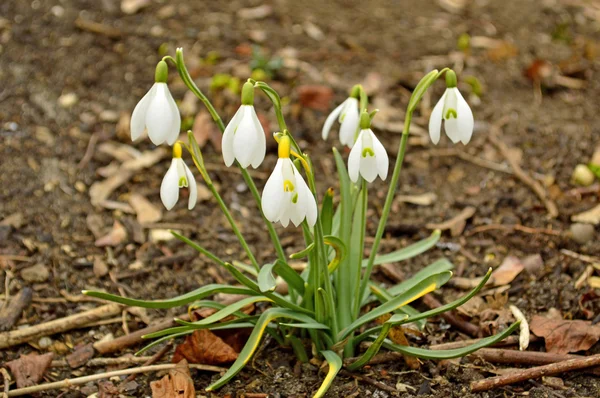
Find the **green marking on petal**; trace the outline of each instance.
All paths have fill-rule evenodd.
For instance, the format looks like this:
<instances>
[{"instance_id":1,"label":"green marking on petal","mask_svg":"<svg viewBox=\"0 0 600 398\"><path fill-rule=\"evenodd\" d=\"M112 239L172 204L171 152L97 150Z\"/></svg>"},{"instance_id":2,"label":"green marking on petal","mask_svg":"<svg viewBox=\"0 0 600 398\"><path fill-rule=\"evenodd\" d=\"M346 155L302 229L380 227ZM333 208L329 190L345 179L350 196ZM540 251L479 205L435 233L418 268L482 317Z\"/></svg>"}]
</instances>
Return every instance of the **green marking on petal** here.
<instances>
[{"instance_id":1,"label":"green marking on petal","mask_svg":"<svg viewBox=\"0 0 600 398\"><path fill-rule=\"evenodd\" d=\"M298 193L295 193L295 194L292 199L292 203L296 204L298 200Z\"/></svg>"},{"instance_id":2,"label":"green marking on petal","mask_svg":"<svg viewBox=\"0 0 600 398\"><path fill-rule=\"evenodd\" d=\"M179 180L178 184L179 188L188 187L188 182L186 177L184 176L183 176L179 178Z\"/></svg>"},{"instance_id":3,"label":"green marking on petal","mask_svg":"<svg viewBox=\"0 0 600 398\"><path fill-rule=\"evenodd\" d=\"M362 157L365 158L366 158L368 154L368 156L375 156L375 154L372 148L368 147L367 147L363 149L362 153Z\"/></svg>"},{"instance_id":4,"label":"green marking on petal","mask_svg":"<svg viewBox=\"0 0 600 398\"><path fill-rule=\"evenodd\" d=\"M283 184L283 187L285 192L293 192L295 189L295 187L293 183L289 180L285 180Z\"/></svg>"},{"instance_id":5,"label":"green marking on petal","mask_svg":"<svg viewBox=\"0 0 600 398\"><path fill-rule=\"evenodd\" d=\"M451 108L449 108L446 113L445 118L447 120L451 118L451 117L456 118L457 118L457 111L455 109Z\"/></svg>"}]
</instances>

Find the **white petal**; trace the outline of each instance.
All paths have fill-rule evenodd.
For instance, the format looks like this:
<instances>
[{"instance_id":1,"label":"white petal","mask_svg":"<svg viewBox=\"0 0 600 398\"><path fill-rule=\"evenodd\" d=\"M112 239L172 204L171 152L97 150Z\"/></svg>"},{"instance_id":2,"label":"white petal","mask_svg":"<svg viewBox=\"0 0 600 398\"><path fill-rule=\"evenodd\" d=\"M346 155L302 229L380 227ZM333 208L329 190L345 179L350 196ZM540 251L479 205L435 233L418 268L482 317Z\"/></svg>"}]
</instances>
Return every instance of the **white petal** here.
<instances>
[{"instance_id":1,"label":"white petal","mask_svg":"<svg viewBox=\"0 0 600 398\"><path fill-rule=\"evenodd\" d=\"M252 167L256 169L263 161L265 157L266 151L266 138L264 130L253 107L252 107L250 111L253 122L255 126L256 138L257 142L252 155L251 163Z\"/></svg>"},{"instance_id":2,"label":"white petal","mask_svg":"<svg viewBox=\"0 0 600 398\"><path fill-rule=\"evenodd\" d=\"M468 144L472 136L474 127L474 119L472 111L468 104L456 87L455 87L457 99L457 126L459 133L461 142L465 145Z\"/></svg>"},{"instance_id":3,"label":"white petal","mask_svg":"<svg viewBox=\"0 0 600 398\"><path fill-rule=\"evenodd\" d=\"M344 118L341 124L340 133L340 142L350 148L354 145L354 140L357 130L359 126L359 121L358 100L354 98L349 98L346 106L344 109Z\"/></svg>"},{"instance_id":4,"label":"white petal","mask_svg":"<svg viewBox=\"0 0 600 398\"><path fill-rule=\"evenodd\" d=\"M308 200L307 191L310 195L310 191L307 185L302 176L297 169L293 165L294 169L295 181L295 193L293 193L298 195L296 203L292 203L290 207L292 211L291 212L290 217L295 226L299 226L306 216L307 212Z\"/></svg>"},{"instance_id":5,"label":"white petal","mask_svg":"<svg viewBox=\"0 0 600 398\"><path fill-rule=\"evenodd\" d=\"M318 212L317 207L316 200L310 189L305 189L306 199L305 210L306 216L306 220L309 226L313 227L316 223Z\"/></svg>"},{"instance_id":6,"label":"white petal","mask_svg":"<svg viewBox=\"0 0 600 398\"><path fill-rule=\"evenodd\" d=\"M253 157L254 151L258 144L257 141L257 135L256 128L253 121L251 113L252 110L250 105L241 105L247 109L245 109L242 116L237 129L234 135L233 146L233 150L235 157L243 168L247 168L250 164Z\"/></svg>"},{"instance_id":7,"label":"white petal","mask_svg":"<svg viewBox=\"0 0 600 398\"><path fill-rule=\"evenodd\" d=\"M360 165L361 161L362 149L362 136L365 130L362 130L359 135L359 136L350 152L348 160L348 171L349 177L352 181L356 183L358 181Z\"/></svg>"},{"instance_id":8,"label":"white petal","mask_svg":"<svg viewBox=\"0 0 600 398\"><path fill-rule=\"evenodd\" d=\"M170 210L174 207L178 200L179 196L179 177L177 169L178 165L177 162L182 159L173 158L171 165L168 170L163 179L161 184L160 193L161 200L166 209Z\"/></svg>"},{"instance_id":9,"label":"white petal","mask_svg":"<svg viewBox=\"0 0 600 398\"><path fill-rule=\"evenodd\" d=\"M378 174L378 166L377 162L376 157L368 154L363 158L361 153L360 164L360 175L369 183L374 181Z\"/></svg>"},{"instance_id":10,"label":"white petal","mask_svg":"<svg viewBox=\"0 0 600 398\"><path fill-rule=\"evenodd\" d=\"M322 130L322 138L323 140L327 140L330 131L333 124L341 112L345 104L345 101L344 101L330 113L326 120Z\"/></svg>"},{"instance_id":11,"label":"white petal","mask_svg":"<svg viewBox=\"0 0 600 398\"><path fill-rule=\"evenodd\" d=\"M232 165L235 159L233 147L234 136L238 126L240 119L244 112L245 108L241 106L237 111L227 126L222 137L222 153L224 160L225 165L228 167Z\"/></svg>"},{"instance_id":12,"label":"white petal","mask_svg":"<svg viewBox=\"0 0 600 398\"><path fill-rule=\"evenodd\" d=\"M436 146L439 142L440 138L441 126L443 114L444 103L446 95L446 92L445 92L433 109L430 116L429 127L429 132L431 140Z\"/></svg>"},{"instance_id":13,"label":"white petal","mask_svg":"<svg viewBox=\"0 0 600 398\"><path fill-rule=\"evenodd\" d=\"M137 140L142 134L146 126L146 121L145 121L148 108L156 91L156 83L150 89L144 96L137 104L132 114L130 124L130 129L132 141Z\"/></svg>"},{"instance_id":14,"label":"white petal","mask_svg":"<svg viewBox=\"0 0 600 398\"><path fill-rule=\"evenodd\" d=\"M279 158L271 175L267 181L263 190L261 201L263 213L268 220L272 222L278 222L284 194L283 185L282 159Z\"/></svg>"},{"instance_id":15,"label":"white petal","mask_svg":"<svg viewBox=\"0 0 600 398\"><path fill-rule=\"evenodd\" d=\"M167 85L166 92L168 101L172 116L173 121L170 130L171 131L169 136L167 139L167 144L172 145L176 142L179 137L180 132L181 128L181 118L179 110L176 103L169 90Z\"/></svg>"},{"instance_id":16,"label":"white petal","mask_svg":"<svg viewBox=\"0 0 600 398\"><path fill-rule=\"evenodd\" d=\"M146 116L146 126L148 130L148 135L150 139L155 145L159 145L166 141L170 134L173 126L173 117L167 95L168 87L167 89L166 83L155 83L156 88L156 92L149 105Z\"/></svg>"},{"instance_id":17,"label":"white petal","mask_svg":"<svg viewBox=\"0 0 600 398\"><path fill-rule=\"evenodd\" d=\"M194 176L188 166L184 163L185 174L188 181L189 196L188 205L188 209L191 210L194 208L197 202L197 197L198 193L197 184Z\"/></svg>"},{"instance_id":18,"label":"white petal","mask_svg":"<svg viewBox=\"0 0 600 398\"><path fill-rule=\"evenodd\" d=\"M377 166L377 170L379 175L382 180L386 180L389 168L389 159L386 151L384 147L378 139L371 130L369 130L371 134L373 142L373 149L375 154Z\"/></svg>"}]
</instances>

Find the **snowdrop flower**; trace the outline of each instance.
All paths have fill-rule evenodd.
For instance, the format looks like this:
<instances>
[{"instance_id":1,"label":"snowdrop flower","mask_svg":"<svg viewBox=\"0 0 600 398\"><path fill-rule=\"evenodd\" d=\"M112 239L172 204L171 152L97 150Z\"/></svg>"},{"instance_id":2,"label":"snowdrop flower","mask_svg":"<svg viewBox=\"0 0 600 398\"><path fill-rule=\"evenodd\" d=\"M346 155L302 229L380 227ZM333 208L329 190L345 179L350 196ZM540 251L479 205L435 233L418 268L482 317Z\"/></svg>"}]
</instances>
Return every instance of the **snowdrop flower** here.
<instances>
[{"instance_id":1,"label":"snowdrop flower","mask_svg":"<svg viewBox=\"0 0 600 398\"><path fill-rule=\"evenodd\" d=\"M265 186L262 195L262 209L265 216L270 222L280 222L284 227L288 226L290 219L296 227L306 218L307 222L311 227L315 225L317 217L317 207L315 198L298 170L290 158L290 137L284 135L280 139L278 152L279 158L274 169Z\"/></svg>"},{"instance_id":2,"label":"snowdrop flower","mask_svg":"<svg viewBox=\"0 0 600 398\"><path fill-rule=\"evenodd\" d=\"M188 187L189 191L188 209L192 210L196 204L197 200L197 186L195 178L188 167L182 159L182 151L181 144L176 143L173 147L173 157L171 165L165 175L161 184L160 195L163 204L167 210L171 210L177 202L179 197L179 188Z\"/></svg>"},{"instance_id":3,"label":"snowdrop flower","mask_svg":"<svg viewBox=\"0 0 600 398\"><path fill-rule=\"evenodd\" d=\"M472 112L469 106L457 88L456 74L451 70L446 72L446 81L447 89L434 108L431 114L429 124L429 132L431 140L435 144L439 143L442 120L445 120L445 131L447 135L453 143L462 142L465 146L470 140L473 132L474 124L474 120Z\"/></svg>"},{"instance_id":4,"label":"snowdrop flower","mask_svg":"<svg viewBox=\"0 0 600 398\"><path fill-rule=\"evenodd\" d=\"M131 119L130 126L132 140L134 141L140 137L147 127L149 139L157 146L165 142L171 145L176 141L180 133L181 119L179 110L170 92L166 83L168 75L168 67L165 61L160 61L157 65L155 75L155 83L147 93L138 103L134 109Z\"/></svg>"},{"instance_id":5,"label":"snowdrop flower","mask_svg":"<svg viewBox=\"0 0 600 398\"><path fill-rule=\"evenodd\" d=\"M243 87L242 92L242 104L232 119L227 126L222 137L222 151L225 164L229 167L233 164L234 160L238 161L241 167L246 168L250 165L254 168L258 167L264 159L266 151L266 142L265 133L261 125L253 106L254 92L254 87L252 83L246 82Z\"/></svg>"},{"instance_id":6,"label":"snowdrop flower","mask_svg":"<svg viewBox=\"0 0 600 398\"><path fill-rule=\"evenodd\" d=\"M357 139L350 153L348 161L348 170L350 179L356 183L360 174L367 182L373 182L378 175L384 181L388 175L389 161L388 156L384 147L374 134L370 127L370 115L364 110L360 119L360 126L361 130Z\"/></svg>"},{"instance_id":7,"label":"snowdrop flower","mask_svg":"<svg viewBox=\"0 0 600 398\"><path fill-rule=\"evenodd\" d=\"M342 144L352 148L354 144L355 135L359 125L359 99L358 101L360 91L359 86L355 86L352 90L350 97L349 97L330 113L326 120L322 130L322 136L323 140L327 140L331 128L336 118L337 118L341 126L340 125L339 139Z\"/></svg>"}]
</instances>

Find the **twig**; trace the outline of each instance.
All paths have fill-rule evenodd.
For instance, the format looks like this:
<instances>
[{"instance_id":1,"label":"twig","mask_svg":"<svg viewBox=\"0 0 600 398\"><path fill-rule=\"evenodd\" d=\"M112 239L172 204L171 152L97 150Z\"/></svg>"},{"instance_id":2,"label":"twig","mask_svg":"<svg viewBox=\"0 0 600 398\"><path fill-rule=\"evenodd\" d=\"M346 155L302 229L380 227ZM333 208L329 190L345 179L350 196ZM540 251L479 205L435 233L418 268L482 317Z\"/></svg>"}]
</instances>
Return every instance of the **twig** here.
<instances>
[{"instance_id":1,"label":"twig","mask_svg":"<svg viewBox=\"0 0 600 398\"><path fill-rule=\"evenodd\" d=\"M550 229L543 229L527 227L519 224L510 225L496 224L490 224L488 225L483 225L472 229L465 233L466 238L467 237L483 232L494 230L503 230L509 232L518 231L530 234L542 234L554 236L561 236L561 231L554 230Z\"/></svg>"},{"instance_id":2,"label":"twig","mask_svg":"<svg viewBox=\"0 0 600 398\"><path fill-rule=\"evenodd\" d=\"M98 141L98 133L93 133L90 138L84 155L80 161L77 166L78 169L83 169L89 162L92 159L96 145Z\"/></svg>"},{"instance_id":3,"label":"twig","mask_svg":"<svg viewBox=\"0 0 600 398\"><path fill-rule=\"evenodd\" d=\"M5 331L9 330L13 327L20 317L22 313L30 304L32 300L33 290L28 287L24 287L9 303L7 307L3 308L0 312L0 330Z\"/></svg>"},{"instance_id":4,"label":"twig","mask_svg":"<svg viewBox=\"0 0 600 398\"><path fill-rule=\"evenodd\" d=\"M475 336L479 333L479 328L475 325L465 320L460 319L456 314L454 310L446 312L439 315L447 322L461 331L471 336ZM422 300L425 305L431 309L435 309L443 305L434 297L430 294L426 294Z\"/></svg>"},{"instance_id":5,"label":"twig","mask_svg":"<svg viewBox=\"0 0 600 398\"><path fill-rule=\"evenodd\" d=\"M1 375L2 373L4 386L3 397L8 397L10 387L11 377L7 370L4 368L0 368Z\"/></svg>"},{"instance_id":6,"label":"twig","mask_svg":"<svg viewBox=\"0 0 600 398\"><path fill-rule=\"evenodd\" d=\"M552 218L556 218L559 214L557 206L549 197L546 191L540 183L528 175L521 167L519 163L510 152L510 148L500 138L502 127L508 123L510 119L509 117L503 117L495 123L491 125L488 137L493 144L497 147L500 152L506 159L512 168L514 175L532 190L544 204L549 214Z\"/></svg>"},{"instance_id":7,"label":"twig","mask_svg":"<svg viewBox=\"0 0 600 398\"><path fill-rule=\"evenodd\" d=\"M340 374L347 377L351 377L364 382L385 391L397 393L397 390L393 387L387 385L378 381L372 379L363 375L361 375L344 370L340 370Z\"/></svg>"},{"instance_id":8,"label":"twig","mask_svg":"<svg viewBox=\"0 0 600 398\"><path fill-rule=\"evenodd\" d=\"M133 356L129 355L115 358L93 358L87 361L83 366L90 367L124 366L138 365L143 364L150 360L154 356ZM64 367L68 367L70 366L66 360L59 359L61 360L53 360L50 367L55 367L59 368Z\"/></svg>"},{"instance_id":9,"label":"twig","mask_svg":"<svg viewBox=\"0 0 600 398\"><path fill-rule=\"evenodd\" d=\"M479 358L485 361L493 363L510 364L537 365L546 365L574 359L579 359L588 358L580 355L562 354L557 354L545 352L529 351L522 351L509 349L487 348L483 348L469 355L472 358ZM597 373L595 369L593 373Z\"/></svg>"},{"instance_id":10,"label":"twig","mask_svg":"<svg viewBox=\"0 0 600 398\"><path fill-rule=\"evenodd\" d=\"M11 397L27 395L44 391L71 387L78 385L86 384L90 382L119 376L151 372L174 369L178 364L159 364L157 365L145 366L103 373L75 378L23 388L15 390L9 392L7 396ZM215 366L194 364L188 364L189 368L215 372L222 372L227 370L224 368Z\"/></svg>"},{"instance_id":11,"label":"twig","mask_svg":"<svg viewBox=\"0 0 600 398\"><path fill-rule=\"evenodd\" d=\"M600 258L581 254L572 251L567 249L561 249L560 252L570 257L572 257L580 260L586 262L594 264L600 263Z\"/></svg>"},{"instance_id":12,"label":"twig","mask_svg":"<svg viewBox=\"0 0 600 398\"><path fill-rule=\"evenodd\" d=\"M558 374L569 371L578 370L600 365L600 353L589 357L574 359L528 369L519 369L508 375L498 376L472 382L470 385L472 392L481 392L531 379Z\"/></svg>"},{"instance_id":13,"label":"twig","mask_svg":"<svg viewBox=\"0 0 600 398\"><path fill-rule=\"evenodd\" d=\"M116 315L120 312L122 307L117 304L108 304L94 309L62 318L29 327L0 334L0 349L7 348L16 345L41 337L63 332L84 326L99 319Z\"/></svg>"}]
</instances>

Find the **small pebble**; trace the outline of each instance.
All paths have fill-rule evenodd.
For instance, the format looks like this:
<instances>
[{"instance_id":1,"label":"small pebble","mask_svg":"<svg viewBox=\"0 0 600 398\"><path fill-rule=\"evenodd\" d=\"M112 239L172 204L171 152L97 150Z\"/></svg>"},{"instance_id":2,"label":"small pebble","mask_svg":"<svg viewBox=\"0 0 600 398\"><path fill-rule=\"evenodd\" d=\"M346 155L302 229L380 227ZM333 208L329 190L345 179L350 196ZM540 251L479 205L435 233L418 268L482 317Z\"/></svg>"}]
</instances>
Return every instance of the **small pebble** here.
<instances>
[{"instance_id":1,"label":"small pebble","mask_svg":"<svg viewBox=\"0 0 600 398\"><path fill-rule=\"evenodd\" d=\"M53 342L54 341L50 338L46 336L45 337L41 337L38 342L39 347L42 349L46 349L52 346Z\"/></svg>"},{"instance_id":2,"label":"small pebble","mask_svg":"<svg viewBox=\"0 0 600 398\"><path fill-rule=\"evenodd\" d=\"M584 186L589 186L594 182L595 176L591 170L587 166L583 164L578 164L575 168L572 175L571 179L572 183L577 185Z\"/></svg>"},{"instance_id":3,"label":"small pebble","mask_svg":"<svg viewBox=\"0 0 600 398\"><path fill-rule=\"evenodd\" d=\"M39 283L44 282L49 278L50 273L47 267L40 263L33 266L25 268L21 271L21 276L25 281L30 282L35 282Z\"/></svg>"},{"instance_id":4,"label":"small pebble","mask_svg":"<svg viewBox=\"0 0 600 398\"><path fill-rule=\"evenodd\" d=\"M65 93L58 98L59 105L64 108L69 108L73 106L78 102L78 98L76 94L74 93Z\"/></svg>"},{"instance_id":5,"label":"small pebble","mask_svg":"<svg viewBox=\"0 0 600 398\"><path fill-rule=\"evenodd\" d=\"M580 244L584 244L593 239L595 234L595 229L593 225L589 224L577 223L571 224L570 230L574 241Z\"/></svg>"}]
</instances>

